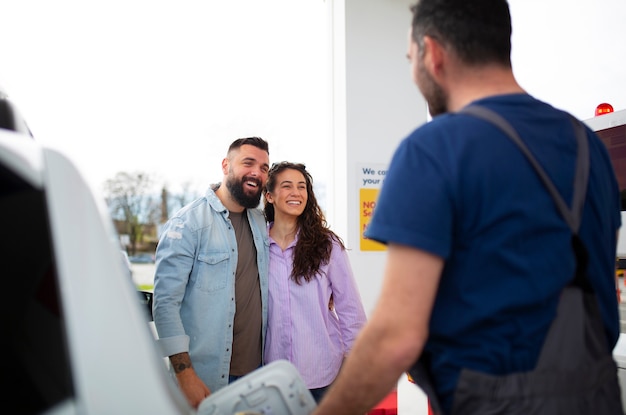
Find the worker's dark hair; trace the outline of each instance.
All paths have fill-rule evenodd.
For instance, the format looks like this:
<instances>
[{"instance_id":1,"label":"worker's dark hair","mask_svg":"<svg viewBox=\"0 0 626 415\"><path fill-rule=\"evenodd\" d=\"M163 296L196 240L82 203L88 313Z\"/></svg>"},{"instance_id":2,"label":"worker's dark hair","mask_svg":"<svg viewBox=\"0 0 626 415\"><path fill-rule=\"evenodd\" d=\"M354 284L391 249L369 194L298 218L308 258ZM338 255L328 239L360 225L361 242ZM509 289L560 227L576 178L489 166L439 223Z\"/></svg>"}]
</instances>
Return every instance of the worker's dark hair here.
<instances>
[{"instance_id":1,"label":"worker's dark hair","mask_svg":"<svg viewBox=\"0 0 626 415\"><path fill-rule=\"evenodd\" d=\"M410 8L413 14L412 25L412 38L419 45L420 53L424 50L423 37L428 36L435 39L445 47L452 49L462 62L471 65L479 65L493 63L511 67L511 38L512 30L510 13L508 4L506 0L419 0Z\"/></svg>"}]
</instances>

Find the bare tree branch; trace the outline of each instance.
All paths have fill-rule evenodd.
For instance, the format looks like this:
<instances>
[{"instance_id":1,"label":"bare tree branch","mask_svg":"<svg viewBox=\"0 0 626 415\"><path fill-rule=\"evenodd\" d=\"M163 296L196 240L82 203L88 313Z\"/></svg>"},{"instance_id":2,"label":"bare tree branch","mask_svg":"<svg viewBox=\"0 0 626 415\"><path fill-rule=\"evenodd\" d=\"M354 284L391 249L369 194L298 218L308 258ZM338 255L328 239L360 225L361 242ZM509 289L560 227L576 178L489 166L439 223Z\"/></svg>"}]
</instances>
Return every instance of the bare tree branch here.
<instances>
[{"instance_id":1,"label":"bare tree branch","mask_svg":"<svg viewBox=\"0 0 626 415\"><path fill-rule=\"evenodd\" d=\"M107 204L113 218L124 222L127 234L129 235L131 246L131 254L136 253L137 242L143 239L144 225L148 223L154 223L155 214L158 215L159 209L159 204L154 195L154 181L152 177L146 173L140 172L129 173L127 172L118 172L113 179L107 180L104 184L104 192Z\"/></svg>"}]
</instances>

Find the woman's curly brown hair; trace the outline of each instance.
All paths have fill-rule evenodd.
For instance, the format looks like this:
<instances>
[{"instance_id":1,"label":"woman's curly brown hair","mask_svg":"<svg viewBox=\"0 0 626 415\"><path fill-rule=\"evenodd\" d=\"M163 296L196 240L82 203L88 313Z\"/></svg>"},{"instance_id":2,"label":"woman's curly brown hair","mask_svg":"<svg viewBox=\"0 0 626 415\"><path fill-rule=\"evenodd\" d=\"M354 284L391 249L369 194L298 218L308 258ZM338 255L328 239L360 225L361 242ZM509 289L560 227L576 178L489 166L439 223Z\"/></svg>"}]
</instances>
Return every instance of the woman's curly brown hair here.
<instances>
[{"instance_id":1,"label":"woman's curly brown hair","mask_svg":"<svg viewBox=\"0 0 626 415\"><path fill-rule=\"evenodd\" d=\"M329 228L324 215L316 199L313 189L313 179L304 164L287 162L274 163L269 171L264 193L264 214L268 222L273 222L275 213L273 204L266 201L265 193L274 191L276 184L276 178L279 173L287 169L297 170L302 173L305 178L308 198L304 211L297 219L298 233L298 239L294 251L292 278L297 284L301 284L302 277L307 282L314 278L319 271L321 266L328 264L332 250L332 240L337 241L341 247L345 249L342 239Z\"/></svg>"}]
</instances>

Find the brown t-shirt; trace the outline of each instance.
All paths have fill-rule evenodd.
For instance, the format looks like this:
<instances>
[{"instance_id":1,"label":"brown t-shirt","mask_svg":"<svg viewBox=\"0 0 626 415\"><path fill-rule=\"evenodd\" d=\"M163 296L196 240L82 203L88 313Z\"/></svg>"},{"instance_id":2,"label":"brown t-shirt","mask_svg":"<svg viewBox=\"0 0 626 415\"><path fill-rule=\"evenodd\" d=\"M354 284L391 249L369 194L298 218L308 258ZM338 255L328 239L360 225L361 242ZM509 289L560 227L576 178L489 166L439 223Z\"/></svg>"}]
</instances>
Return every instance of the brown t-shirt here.
<instances>
[{"instance_id":1,"label":"brown t-shirt","mask_svg":"<svg viewBox=\"0 0 626 415\"><path fill-rule=\"evenodd\" d=\"M235 289L236 312L234 321L232 353L230 368L230 375L237 376L242 376L259 367L262 360L262 314L261 295L256 252L246 210L241 213L230 212L229 216L235 231L238 249L238 260L236 272Z\"/></svg>"}]
</instances>

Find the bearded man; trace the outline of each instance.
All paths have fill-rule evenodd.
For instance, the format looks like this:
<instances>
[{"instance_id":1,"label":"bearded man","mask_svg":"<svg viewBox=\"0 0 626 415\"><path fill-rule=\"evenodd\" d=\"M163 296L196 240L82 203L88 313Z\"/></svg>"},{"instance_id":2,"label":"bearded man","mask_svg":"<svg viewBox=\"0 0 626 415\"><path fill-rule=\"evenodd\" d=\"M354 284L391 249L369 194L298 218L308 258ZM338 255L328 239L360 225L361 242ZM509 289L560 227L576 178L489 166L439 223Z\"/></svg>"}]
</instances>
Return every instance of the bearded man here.
<instances>
[{"instance_id":1,"label":"bearded man","mask_svg":"<svg viewBox=\"0 0 626 415\"><path fill-rule=\"evenodd\" d=\"M262 190L267 180L269 167L269 152L267 142L257 137L236 139L229 147L227 155L222 162L223 182L210 187L204 196L183 207L168 220L161 235L156 252L156 267L154 283L153 316L161 350L170 360L170 368L190 405L195 408L210 394L259 367L262 361L267 319L269 245L264 216L258 207Z\"/></svg>"}]
</instances>

